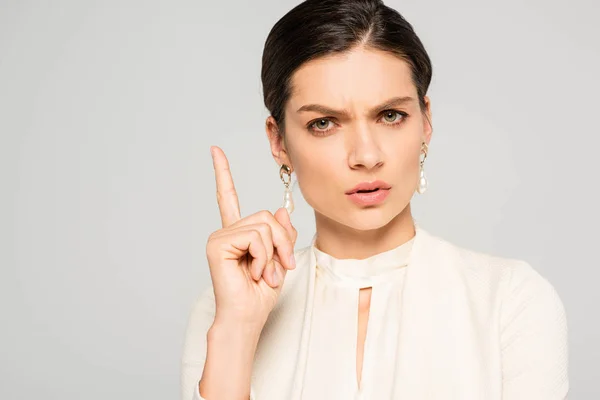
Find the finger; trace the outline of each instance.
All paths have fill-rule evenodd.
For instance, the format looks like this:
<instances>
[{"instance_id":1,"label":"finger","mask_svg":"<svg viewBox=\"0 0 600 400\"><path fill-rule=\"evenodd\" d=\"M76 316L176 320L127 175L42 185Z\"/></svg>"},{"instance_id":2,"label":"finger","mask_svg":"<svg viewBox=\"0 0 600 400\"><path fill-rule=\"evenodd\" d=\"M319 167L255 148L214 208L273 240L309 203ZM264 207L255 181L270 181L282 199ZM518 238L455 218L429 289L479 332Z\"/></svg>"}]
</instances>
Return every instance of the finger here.
<instances>
[{"instance_id":1,"label":"finger","mask_svg":"<svg viewBox=\"0 0 600 400\"><path fill-rule=\"evenodd\" d=\"M273 288L281 288L284 282L287 271L280 263L276 263L275 270L276 275L277 273L277 285Z\"/></svg>"},{"instance_id":2,"label":"finger","mask_svg":"<svg viewBox=\"0 0 600 400\"><path fill-rule=\"evenodd\" d=\"M268 287L277 291L281 290L287 271L278 260L277 254L275 254L272 260L265 267L262 275L262 279L259 279L257 283L260 286L265 285Z\"/></svg>"},{"instance_id":3,"label":"finger","mask_svg":"<svg viewBox=\"0 0 600 400\"><path fill-rule=\"evenodd\" d=\"M261 241L263 242L261 252L264 250L265 257L261 256L256 259L251 251L253 258L249 266L251 278L260 282L261 276L270 287L275 288L279 286L284 276L281 272L284 268L281 264L279 257L274 251L271 227L265 223L260 223L238 227L228 233L223 234L222 236L230 236L231 234L243 232L258 232Z\"/></svg>"},{"instance_id":4,"label":"finger","mask_svg":"<svg viewBox=\"0 0 600 400\"><path fill-rule=\"evenodd\" d=\"M224 260L238 260L248 253L255 259L264 264L267 262L267 252L264 246L261 235L258 231L249 229L249 230L230 232L209 238L207 245L208 249L207 254L225 254ZM213 247L219 250L215 252L211 251Z\"/></svg>"},{"instance_id":5,"label":"finger","mask_svg":"<svg viewBox=\"0 0 600 400\"><path fill-rule=\"evenodd\" d=\"M258 232L263 244L267 257L252 260L249 267L251 276L255 281L259 282L262 277L267 284L272 288L278 287L282 282L285 275L280 272L286 268L282 266L279 254L274 251L273 237L271 225L263 222L261 223L232 227L220 231L223 233L217 235L228 237L232 234L243 232ZM246 218L238 222L248 220Z\"/></svg>"},{"instance_id":6,"label":"finger","mask_svg":"<svg viewBox=\"0 0 600 400\"><path fill-rule=\"evenodd\" d=\"M229 229L237 228L237 227L249 224L260 223L260 222L268 224L271 228L273 245L282 263L286 269L292 269L296 267L293 258L294 244L286 229L269 211L263 210L242 219L230 226ZM282 210L287 213L286 209Z\"/></svg>"},{"instance_id":7,"label":"finger","mask_svg":"<svg viewBox=\"0 0 600 400\"><path fill-rule=\"evenodd\" d=\"M280 283L280 276L278 275L277 264L273 258L266 264L264 271L262 275L267 283L273 288L276 288Z\"/></svg>"},{"instance_id":8,"label":"finger","mask_svg":"<svg viewBox=\"0 0 600 400\"><path fill-rule=\"evenodd\" d=\"M271 228L269 224L262 222L260 223L236 226L235 224L226 229L220 230L220 233L215 234L216 237L227 235L231 233L243 231L258 231L261 237L266 253L266 262L262 260L253 259L250 266L250 271L252 278L257 282L263 274L266 264L270 262L274 255L274 248Z\"/></svg>"},{"instance_id":9,"label":"finger","mask_svg":"<svg viewBox=\"0 0 600 400\"><path fill-rule=\"evenodd\" d=\"M297 231L293 226L291 222L290 216L288 212L285 208L279 208L275 213L274 217L285 230L290 241L291 247L290 251L289 260L286 265L287 269L294 269L296 265L294 253L294 248L297 237Z\"/></svg>"},{"instance_id":10,"label":"finger","mask_svg":"<svg viewBox=\"0 0 600 400\"><path fill-rule=\"evenodd\" d=\"M283 284L285 279L286 273L287 270L279 264L274 268L278 269L279 273L281 274L279 279L280 279L278 284L276 285L272 285L269 280L263 279L261 279L258 283L259 286L263 286L263 285L272 289L276 291L276 292L280 292L282 289Z\"/></svg>"},{"instance_id":11,"label":"finger","mask_svg":"<svg viewBox=\"0 0 600 400\"><path fill-rule=\"evenodd\" d=\"M223 228L229 226L241 218L238 198L230 171L229 163L223 151L218 146L211 146L211 152L216 182L217 199Z\"/></svg>"},{"instance_id":12,"label":"finger","mask_svg":"<svg viewBox=\"0 0 600 400\"><path fill-rule=\"evenodd\" d=\"M291 218L289 212L283 206L275 212L274 216L286 230L294 246L297 238L297 231L291 222Z\"/></svg>"}]
</instances>

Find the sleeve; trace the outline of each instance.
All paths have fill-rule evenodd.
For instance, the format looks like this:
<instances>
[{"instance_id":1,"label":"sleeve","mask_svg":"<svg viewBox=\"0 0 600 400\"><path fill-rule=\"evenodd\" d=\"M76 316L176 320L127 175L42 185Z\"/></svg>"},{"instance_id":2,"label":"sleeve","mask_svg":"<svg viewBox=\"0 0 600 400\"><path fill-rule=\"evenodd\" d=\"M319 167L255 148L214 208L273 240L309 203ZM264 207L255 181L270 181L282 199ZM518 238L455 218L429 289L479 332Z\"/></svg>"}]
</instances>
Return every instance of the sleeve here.
<instances>
[{"instance_id":1,"label":"sleeve","mask_svg":"<svg viewBox=\"0 0 600 400\"><path fill-rule=\"evenodd\" d=\"M207 400L201 396L200 397L198 385L196 385L196 389L194 391L192 400ZM250 399L251 400L255 400L255 396L254 393L253 388L251 388Z\"/></svg>"},{"instance_id":2,"label":"sleeve","mask_svg":"<svg viewBox=\"0 0 600 400\"><path fill-rule=\"evenodd\" d=\"M503 400L566 400L569 391L568 368L568 336L567 323L564 305L552 284L524 261L518 261L512 269L507 293L502 305L501 328L501 339L503 386Z\"/></svg>"},{"instance_id":3,"label":"sleeve","mask_svg":"<svg viewBox=\"0 0 600 400\"><path fill-rule=\"evenodd\" d=\"M194 391L192 400L207 400L199 394L199 389L197 384L196 387ZM255 396L254 393L253 388L251 388L250 399L251 400L255 400Z\"/></svg>"},{"instance_id":4,"label":"sleeve","mask_svg":"<svg viewBox=\"0 0 600 400\"><path fill-rule=\"evenodd\" d=\"M209 400L203 398L199 392L199 382L202 376L207 350L207 333L214 320L215 312L215 300L212 285L203 291L195 303L190 314L184 340L181 371L181 388L182 400ZM250 387L250 400L255 400L254 388Z\"/></svg>"}]
</instances>

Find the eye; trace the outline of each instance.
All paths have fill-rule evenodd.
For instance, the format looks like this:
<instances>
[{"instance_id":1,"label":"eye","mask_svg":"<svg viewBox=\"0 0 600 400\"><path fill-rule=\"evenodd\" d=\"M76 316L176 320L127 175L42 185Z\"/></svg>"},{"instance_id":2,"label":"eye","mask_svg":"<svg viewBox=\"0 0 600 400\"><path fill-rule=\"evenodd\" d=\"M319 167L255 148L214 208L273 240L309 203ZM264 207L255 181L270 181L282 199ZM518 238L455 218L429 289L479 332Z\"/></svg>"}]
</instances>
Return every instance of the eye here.
<instances>
[{"instance_id":1,"label":"eye","mask_svg":"<svg viewBox=\"0 0 600 400\"><path fill-rule=\"evenodd\" d=\"M332 129L334 128L329 124L334 125L332 121L330 119L326 118L322 118L309 123L308 128L311 132L317 135L321 135L326 133Z\"/></svg>"},{"instance_id":2,"label":"eye","mask_svg":"<svg viewBox=\"0 0 600 400\"><path fill-rule=\"evenodd\" d=\"M328 124L332 121L330 121L326 119L320 119L322 120L315 121L314 126L318 129L325 129L329 126Z\"/></svg>"},{"instance_id":3,"label":"eye","mask_svg":"<svg viewBox=\"0 0 600 400\"><path fill-rule=\"evenodd\" d=\"M386 122L390 124L394 124L398 123L407 116L407 114L396 110L387 110L385 111L384 111L382 116L385 121Z\"/></svg>"}]
</instances>

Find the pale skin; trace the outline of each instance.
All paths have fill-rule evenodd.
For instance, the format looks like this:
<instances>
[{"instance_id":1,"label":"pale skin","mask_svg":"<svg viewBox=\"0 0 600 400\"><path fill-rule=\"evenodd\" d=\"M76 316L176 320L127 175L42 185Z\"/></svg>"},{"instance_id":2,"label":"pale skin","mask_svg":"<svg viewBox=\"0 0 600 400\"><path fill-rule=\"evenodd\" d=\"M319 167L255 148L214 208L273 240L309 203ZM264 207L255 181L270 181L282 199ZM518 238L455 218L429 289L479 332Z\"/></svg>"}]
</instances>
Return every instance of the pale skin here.
<instances>
[{"instance_id":1,"label":"pale skin","mask_svg":"<svg viewBox=\"0 0 600 400\"><path fill-rule=\"evenodd\" d=\"M267 118L266 129L273 157L278 165L287 164L295 172L302 195L315 211L317 248L337 258L365 258L396 247L409 240L416 234L409 204L417 185L423 143L429 144L432 132L429 97L425 96L425 109L421 108L408 64L397 56L359 46L352 51L307 62L294 73L291 80L292 92L285 106L285 126L280 128L272 117ZM207 359L199 390L205 398L234 399L248 398L253 357L262 327L277 300L286 271L295 267L289 260L297 234L284 208L272 213L262 212L240 219L238 202L225 154L215 146L214 162L223 229L213 233L206 248L217 305L217 316L208 336ZM392 186L385 202L375 206L359 206L349 200L345 192L360 182L382 180ZM372 287L359 292L356 378L360 386ZM248 265L245 254L249 252L259 257ZM280 271L281 282L272 279L272 271Z\"/></svg>"}]
</instances>

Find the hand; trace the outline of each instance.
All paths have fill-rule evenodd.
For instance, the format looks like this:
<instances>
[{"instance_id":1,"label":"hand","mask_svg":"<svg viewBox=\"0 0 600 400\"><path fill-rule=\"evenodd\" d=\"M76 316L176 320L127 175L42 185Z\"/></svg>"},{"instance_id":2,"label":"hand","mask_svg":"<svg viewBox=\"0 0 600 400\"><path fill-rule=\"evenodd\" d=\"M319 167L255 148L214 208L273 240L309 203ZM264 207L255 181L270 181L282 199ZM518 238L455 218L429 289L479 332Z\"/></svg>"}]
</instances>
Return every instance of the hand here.
<instances>
[{"instance_id":1,"label":"hand","mask_svg":"<svg viewBox=\"0 0 600 400\"><path fill-rule=\"evenodd\" d=\"M280 208L273 214L266 209L241 219L238 199L226 156L219 147L213 146L211 150L216 179L217 199L222 221L222 228L212 233L208 239L206 250L216 302L215 324L222 323L229 326L255 327L259 333L276 303L284 282L287 270L295 269L294 250L297 233L285 208Z\"/></svg>"}]
</instances>

